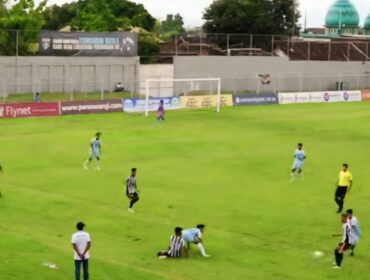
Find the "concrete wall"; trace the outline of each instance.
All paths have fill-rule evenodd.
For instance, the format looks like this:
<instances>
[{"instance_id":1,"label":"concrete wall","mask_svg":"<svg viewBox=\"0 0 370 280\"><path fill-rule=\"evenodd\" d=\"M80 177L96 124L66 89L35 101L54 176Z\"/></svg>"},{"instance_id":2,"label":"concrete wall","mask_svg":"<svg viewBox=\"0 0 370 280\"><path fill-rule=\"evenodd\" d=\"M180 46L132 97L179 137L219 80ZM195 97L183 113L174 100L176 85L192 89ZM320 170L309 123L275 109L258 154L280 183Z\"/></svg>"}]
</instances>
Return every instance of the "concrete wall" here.
<instances>
[{"instance_id":1,"label":"concrete wall","mask_svg":"<svg viewBox=\"0 0 370 280\"><path fill-rule=\"evenodd\" d=\"M352 62L332 62L310 61L290 61L286 58L276 57L230 57L208 56L197 56L195 57L175 57L174 61L175 69L175 78L214 77L219 77L223 79L222 84L222 89L237 92L246 91L257 92L296 91L335 90L337 81L344 82L344 90L366 88L370 88L370 63ZM270 74L271 78L271 83L267 85L262 85L259 74ZM178 91L184 90L180 87Z\"/></svg>"},{"instance_id":2,"label":"concrete wall","mask_svg":"<svg viewBox=\"0 0 370 280\"><path fill-rule=\"evenodd\" d=\"M139 76L139 92L146 95L146 79L174 79L174 64L152 64L150 65L140 65ZM174 89L174 82L155 82L150 84L149 91L150 96L159 97L172 96Z\"/></svg>"},{"instance_id":3,"label":"concrete wall","mask_svg":"<svg viewBox=\"0 0 370 280\"><path fill-rule=\"evenodd\" d=\"M139 58L99 57L0 57L0 93L47 92L69 92L74 91L79 92L108 91L113 90L118 82L122 82L128 90L136 91L139 67Z\"/></svg>"}]
</instances>

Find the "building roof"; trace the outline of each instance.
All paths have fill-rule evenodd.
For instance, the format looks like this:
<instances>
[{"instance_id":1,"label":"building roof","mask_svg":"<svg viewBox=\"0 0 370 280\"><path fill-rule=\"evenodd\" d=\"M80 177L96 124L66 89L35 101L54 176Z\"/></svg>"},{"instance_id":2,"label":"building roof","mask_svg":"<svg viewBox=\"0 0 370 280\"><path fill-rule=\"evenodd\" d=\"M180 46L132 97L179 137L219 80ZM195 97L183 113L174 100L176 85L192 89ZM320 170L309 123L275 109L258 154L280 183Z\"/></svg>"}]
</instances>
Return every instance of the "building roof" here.
<instances>
[{"instance_id":1,"label":"building roof","mask_svg":"<svg viewBox=\"0 0 370 280\"><path fill-rule=\"evenodd\" d=\"M341 28L346 27L358 28L360 21L358 12L356 8L350 0L337 0L330 8L327 13L326 18L326 27L338 28L341 24Z\"/></svg>"}]
</instances>

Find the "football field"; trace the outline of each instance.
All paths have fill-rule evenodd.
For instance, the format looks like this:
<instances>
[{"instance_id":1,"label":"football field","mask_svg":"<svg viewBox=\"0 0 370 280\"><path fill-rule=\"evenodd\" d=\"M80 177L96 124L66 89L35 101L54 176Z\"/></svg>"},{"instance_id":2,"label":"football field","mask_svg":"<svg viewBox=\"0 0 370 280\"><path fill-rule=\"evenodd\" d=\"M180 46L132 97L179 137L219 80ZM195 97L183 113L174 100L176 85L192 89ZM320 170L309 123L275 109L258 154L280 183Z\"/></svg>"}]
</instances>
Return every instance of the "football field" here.
<instances>
[{"instance_id":1,"label":"football field","mask_svg":"<svg viewBox=\"0 0 370 280\"><path fill-rule=\"evenodd\" d=\"M226 108L219 115L211 110L168 112L168 121L158 124L153 116L147 119L141 115L115 114L29 119L0 120L0 160L5 172L0 177L0 186L3 196L0 201L0 279L55 280L74 279L73 251L70 242L77 221L84 221L92 238L90 273L93 280L149 279L198 280L233 280L246 279L277 280L368 279L370 258L369 222L370 202L370 103L348 103ZM341 233L340 218L333 198L338 173L343 162L349 163L354 177L354 188L347 198L345 208L353 208L361 223L363 236L354 257L345 256L341 272L331 269L332 252L341 238L330 235ZM175 226L192 227L201 222L207 225L204 237L205 247L211 258L202 259L197 247L193 245L190 258L179 260L157 260L156 252L165 249ZM102 132L102 171L84 170L81 165L88 155L90 140L98 130ZM127 212L128 201L124 193L124 181L133 166L138 168L138 185L142 199L135 207L136 215ZM303 142L308 157L305 163L305 180L292 182L288 180L297 142ZM324 252L324 257L314 259L312 255L316 250ZM59 269L50 269L42 263L55 263Z\"/></svg>"}]
</instances>

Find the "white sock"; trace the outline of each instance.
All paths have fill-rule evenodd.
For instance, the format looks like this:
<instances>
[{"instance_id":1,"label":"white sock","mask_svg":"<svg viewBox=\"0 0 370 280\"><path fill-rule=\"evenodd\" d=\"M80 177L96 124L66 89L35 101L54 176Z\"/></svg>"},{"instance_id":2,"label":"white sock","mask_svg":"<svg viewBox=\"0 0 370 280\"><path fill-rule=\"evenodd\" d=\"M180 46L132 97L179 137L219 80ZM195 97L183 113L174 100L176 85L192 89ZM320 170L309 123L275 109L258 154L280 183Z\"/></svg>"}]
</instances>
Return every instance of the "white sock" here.
<instances>
[{"instance_id":1,"label":"white sock","mask_svg":"<svg viewBox=\"0 0 370 280\"><path fill-rule=\"evenodd\" d=\"M202 255L203 256L207 256L206 251L205 253L205 249L202 243L198 243L197 245Z\"/></svg>"}]
</instances>

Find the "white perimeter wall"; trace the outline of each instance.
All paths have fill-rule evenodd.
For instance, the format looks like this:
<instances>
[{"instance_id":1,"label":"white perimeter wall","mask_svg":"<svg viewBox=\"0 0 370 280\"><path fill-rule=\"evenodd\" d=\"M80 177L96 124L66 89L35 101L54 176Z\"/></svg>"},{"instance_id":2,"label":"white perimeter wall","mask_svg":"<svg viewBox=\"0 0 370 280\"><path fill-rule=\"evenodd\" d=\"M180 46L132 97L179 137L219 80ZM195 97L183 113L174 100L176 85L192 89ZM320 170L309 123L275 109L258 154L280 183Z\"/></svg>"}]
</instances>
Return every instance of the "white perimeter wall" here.
<instances>
[{"instance_id":1,"label":"white perimeter wall","mask_svg":"<svg viewBox=\"0 0 370 280\"><path fill-rule=\"evenodd\" d=\"M140 65L139 76L140 83L139 87L139 91L142 95L146 93L145 86L146 88L146 80L151 79L174 79L174 64L153 64L151 65ZM155 97L159 97L172 96L174 91L174 82L159 82L157 83L151 83L150 88L149 95Z\"/></svg>"}]
</instances>

